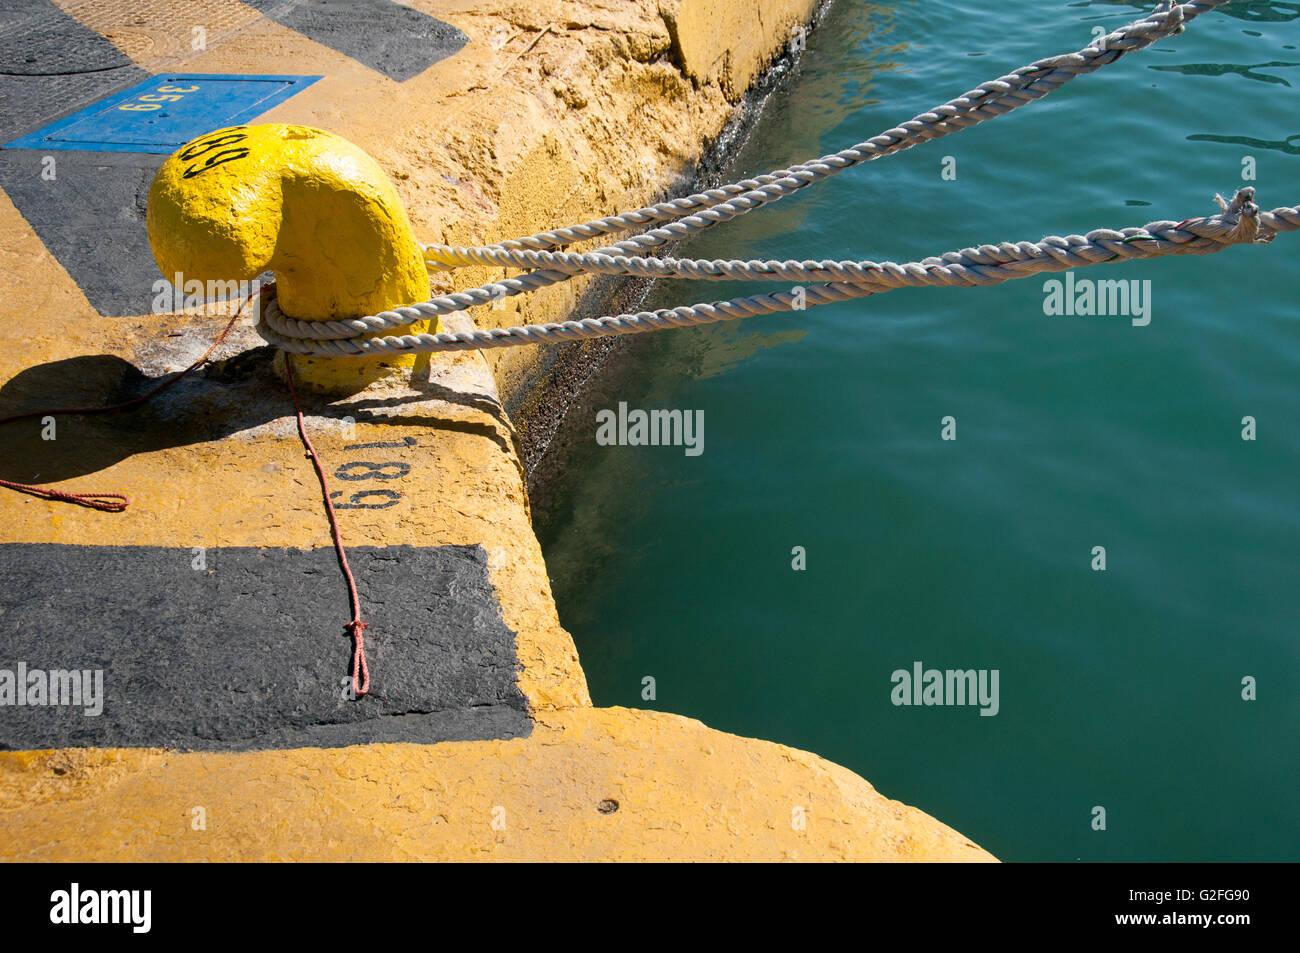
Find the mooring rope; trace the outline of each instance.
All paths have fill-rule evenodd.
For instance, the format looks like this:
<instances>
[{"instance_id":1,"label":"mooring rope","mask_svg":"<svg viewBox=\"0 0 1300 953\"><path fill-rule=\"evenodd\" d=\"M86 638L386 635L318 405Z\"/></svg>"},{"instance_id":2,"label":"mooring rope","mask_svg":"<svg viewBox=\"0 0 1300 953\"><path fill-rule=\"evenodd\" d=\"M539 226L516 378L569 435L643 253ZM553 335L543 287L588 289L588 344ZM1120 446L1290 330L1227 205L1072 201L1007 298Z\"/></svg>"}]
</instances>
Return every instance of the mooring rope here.
<instances>
[{"instance_id":1,"label":"mooring rope","mask_svg":"<svg viewBox=\"0 0 1300 953\"><path fill-rule=\"evenodd\" d=\"M785 169L621 214L484 246L423 245L426 265L435 271L480 264L533 270L519 276L372 315L336 321L302 321L282 314L272 289L264 293L257 331L268 343L302 356L341 357L483 349L563 342L710 323L864 297L901 287L990 285L1039 273L1126 259L1216 252L1230 245L1269 241L1275 233L1300 228L1294 206L1261 213L1253 201L1254 189L1242 189L1230 204L1219 197L1220 215L1179 222L1159 221L1140 228L1098 229L1085 235L1049 236L1041 241L983 245L905 264L865 261L713 261L646 257L645 252L725 222L849 169L1008 113L1116 60L1185 29L1187 22L1229 0L1196 0L1181 4L1163 0L1152 14L1096 39L1082 50L1033 62L852 147ZM383 332L558 283L580 274L731 280L776 280L822 282L806 288L739 299L557 323L456 333L381 336ZM575 242L657 223L657 227L596 251L579 254L555 251Z\"/></svg>"},{"instance_id":2,"label":"mooring rope","mask_svg":"<svg viewBox=\"0 0 1300 953\"><path fill-rule=\"evenodd\" d=\"M1216 253L1235 244L1267 244L1278 232L1300 230L1300 207L1285 207L1262 213L1253 200L1254 188L1244 188L1229 203L1217 196L1222 211L1216 215L1179 222L1157 221L1142 227L1094 230L1085 235L1050 236L1040 241L970 247L910 263L877 262L709 261L626 257L601 253L573 254L548 252L492 251L484 256L511 261L535 260L567 269L605 274L726 280L730 279L820 281L805 287L738 299L556 323L508 328L379 337L363 336L412 319L405 308L357 319L317 322L296 320L281 314L272 289L264 294L258 331L265 340L290 353L328 357L469 350L564 342L719 322L865 297L905 287L932 286L988 286L1041 273L1133 259ZM428 304L440 314L459 309L455 295L432 299Z\"/></svg>"},{"instance_id":3,"label":"mooring rope","mask_svg":"<svg viewBox=\"0 0 1300 953\"><path fill-rule=\"evenodd\" d=\"M1187 223L1157 222L1118 231L1098 229L1085 236L1052 236L1035 243L1007 243L966 249L904 265L866 261L756 261L681 259L612 255L600 252L574 253L500 249L489 246L469 250L474 263L521 268L546 268L574 275L585 273L652 278L684 278L698 280L734 280L843 281L895 287L931 284L968 285L997 283L972 274L938 266L962 263L972 268L993 263L1011 267L1021 262L1014 277L1026 276L1041 270L1029 264L1080 239L1093 244L1121 238L1129 242L1149 236L1183 244L1169 253L1193 253L1218 250L1212 244L1254 243L1259 225L1258 209L1253 203L1254 188L1245 188L1229 203L1216 195L1221 210L1232 215L1194 220L1194 230ZM1270 241L1274 232L1296 227L1285 217L1295 209L1285 208L1266 213L1268 226L1263 241ZM1111 255L1101 255L1088 261L1069 260L1068 266L1114 261ZM1123 257L1141 257L1129 249L1114 249ZM1189 243L1183 234L1195 235Z\"/></svg>"}]
</instances>

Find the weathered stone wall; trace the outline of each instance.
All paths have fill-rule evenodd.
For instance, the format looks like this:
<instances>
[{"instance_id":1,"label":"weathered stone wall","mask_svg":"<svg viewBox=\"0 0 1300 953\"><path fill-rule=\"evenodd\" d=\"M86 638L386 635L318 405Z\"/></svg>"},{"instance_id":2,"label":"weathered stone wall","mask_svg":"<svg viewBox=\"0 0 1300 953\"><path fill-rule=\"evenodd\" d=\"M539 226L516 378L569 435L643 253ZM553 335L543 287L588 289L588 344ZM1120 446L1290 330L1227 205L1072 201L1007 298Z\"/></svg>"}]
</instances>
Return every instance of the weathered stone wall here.
<instances>
[{"instance_id":1,"label":"weathered stone wall","mask_svg":"<svg viewBox=\"0 0 1300 953\"><path fill-rule=\"evenodd\" d=\"M477 245L583 221L644 205L684 189L692 168L728 121L738 101L773 58L789 46L793 30L812 19L817 0L640 0L612 3L576 1L561 3L518 3L462 16L440 11L482 47L476 58L458 54L463 88L405 133L428 146L411 159L378 143L372 149L395 173L416 224L428 241ZM588 282L578 278L530 295L508 299L501 310L478 310L476 321L501 326L568 319ZM516 406L538 371L542 353L535 347L487 352L508 407ZM474 286L504 276L503 269L460 269L439 288ZM494 75L505 80L499 84L483 84ZM600 247L594 241L574 249Z\"/></svg>"}]
</instances>

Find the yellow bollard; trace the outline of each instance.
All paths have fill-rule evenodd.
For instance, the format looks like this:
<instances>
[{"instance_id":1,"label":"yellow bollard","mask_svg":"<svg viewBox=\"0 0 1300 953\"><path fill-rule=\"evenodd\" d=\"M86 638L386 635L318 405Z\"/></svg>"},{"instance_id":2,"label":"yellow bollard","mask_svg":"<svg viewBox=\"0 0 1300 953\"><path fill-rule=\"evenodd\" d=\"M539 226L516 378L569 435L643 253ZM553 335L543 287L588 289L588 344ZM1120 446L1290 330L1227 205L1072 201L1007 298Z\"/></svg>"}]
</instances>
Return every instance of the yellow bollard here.
<instances>
[{"instance_id":1,"label":"yellow bollard","mask_svg":"<svg viewBox=\"0 0 1300 953\"><path fill-rule=\"evenodd\" d=\"M187 144L166 160L151 184L147 210L148 233L156 263L168 279L179 273L186 281L249 281L269 268L274 271L279 304L285 315L304 320L332 320L361 316L428 299L429 282L420 247L398 194L381 168L361 149L337 135L306 126L269 124L219 129ZM368 358L293 358L297 378L309 388L334 393L353 393L374 380L414 366L418 355L393 355ZM385 334L417 333L428 329L429 321L421 321Z\"/></svg>"}]
</instances>

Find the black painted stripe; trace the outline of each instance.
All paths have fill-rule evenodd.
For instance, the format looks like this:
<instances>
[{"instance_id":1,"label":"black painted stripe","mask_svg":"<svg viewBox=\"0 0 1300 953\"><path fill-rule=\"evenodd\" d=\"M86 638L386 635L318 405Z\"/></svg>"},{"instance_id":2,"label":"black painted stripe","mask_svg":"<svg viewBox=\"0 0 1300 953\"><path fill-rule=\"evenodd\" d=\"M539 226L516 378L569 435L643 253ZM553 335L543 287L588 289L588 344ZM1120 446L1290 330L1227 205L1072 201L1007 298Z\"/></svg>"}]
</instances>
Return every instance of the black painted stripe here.
<instances>
[{"instance_id":1,"label":"black painted stripe","mask_svg":"<svg viewBox=\"0 0 1300 953\"><path fill-rule=\"evenodd\" d=\"M48 249L73 278L96 309L104 316L134 315L150 311L152 282L160 277L150 251L144 223L144 201L151 178L164 157L61 151L53 154L52 168L40 150L0 150L0 185ZM137 66L107 38L79 23L49 0L0 0L0 144L9 142L148 77L148 72Z\"/></svg>"},{"instance_id":2,"label":"black painted stripe","mask_svg":"<svg viewBox=\"0 0 1300 953\"><path fill-rule=\"evenodd\" d=\"M0 0L0 143L40 127L110 93L143 79L149 75L108 39L78 22L49 0Z\"/></svg>"},{"instance_id":3,"label":"black painted stripe","mask_svg":"<svg viewBox=\"0 0 1300 953\"><path fill-rule=\"evenodd\" d=\"M298 0L243 0L269 18L363 64L399 82L407 80L460 50L468 41L468 37L458 29L425 13L389 0L315 0L309 3Z\"/></svg>"},{"instance_id":4,"label":"black painted stripe","mask_svg":"<svg viewBox=\"0 0 1300 953\"><path fill-rule=\"evenodd\" d=\"M154 285L161 277L150 248L145 222L148 189L165 156L134 153L51 151L53 181L42 176L47 160L40 150L0 149L0 185L49 251L73 279L99 314L108 318L150 313L155 295Z\"/></svg>"},{"instance_id":5,"label":"black painted stripe","mask_svg":"<svg viewBox=\"0 0 1300 953\"><path fill-rule=\"evenodd\" d=\"M527 736L531 723L517 681L515 634L503 623L482 546L348 548L363 603L372 683L370 694L354 701L343 698L350 657L347 598L333 549L220 548L206 551L206 568L194 569L194 552L183 548L3 544L0 555L0 748L172 746L184 750L240 750L395 741L422 742ZM7 704L5 672L17 673L20 662L29 672L58 670L103 671L104 706L96 717L74 706Z\"/></svg>"}]
</instances>

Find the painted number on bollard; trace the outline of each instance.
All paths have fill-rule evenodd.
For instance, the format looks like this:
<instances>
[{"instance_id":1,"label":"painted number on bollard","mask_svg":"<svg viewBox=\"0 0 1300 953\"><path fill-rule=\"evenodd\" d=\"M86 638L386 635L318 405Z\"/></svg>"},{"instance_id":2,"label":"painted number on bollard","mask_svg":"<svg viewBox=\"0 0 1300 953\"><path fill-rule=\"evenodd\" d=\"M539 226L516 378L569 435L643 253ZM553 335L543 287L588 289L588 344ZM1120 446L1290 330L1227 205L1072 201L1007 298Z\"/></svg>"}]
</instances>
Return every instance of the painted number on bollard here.
<instances>
[{"instance_id":1,"label":"painted number on bollard","mask_svg":"<svg viewBox=\"0 0 1300 953\"><path fill-rule=\"evenodd\" d=\"M201 140L180 153L179 159L187 162L207 155L206 160L188 165L182 174L183 179L189 179L221 164L248 156L250 151L248 148L230 148L215 152L211 151L223 146L230 146L248 139L245 133L236 131Z\"/></svg>"},{"instance_id":2,"label":"painted number on bollard","mask_svg":"<svg viewBox=\"0 0 1300 953\"><path fill-rule=\"evenodd\" d=\"M346 481L375 480L396 480L408 475L411 469L409 464L398 461L373 462L369 461L354 461L339 465L334 474L337 479ZM373 509L388 508L400 502L403 496L400 491L385 488L363 490L352 493L348 502L333 502L337 509ZM387 448L408 448L416 445L416 439L408 437L398 442L381 442L347 445L344 450ZM335 491L330 494L331 501L341 496L343 491Z\"/></svg>"}]
</instances>

